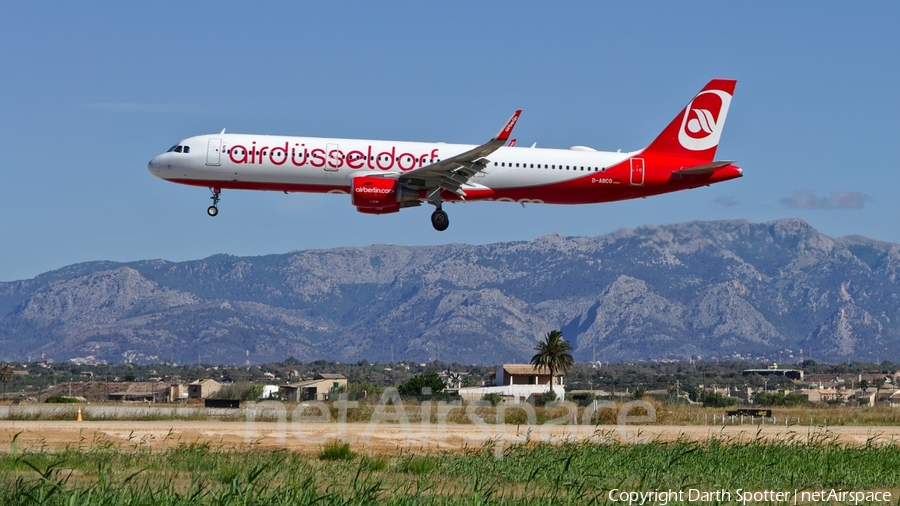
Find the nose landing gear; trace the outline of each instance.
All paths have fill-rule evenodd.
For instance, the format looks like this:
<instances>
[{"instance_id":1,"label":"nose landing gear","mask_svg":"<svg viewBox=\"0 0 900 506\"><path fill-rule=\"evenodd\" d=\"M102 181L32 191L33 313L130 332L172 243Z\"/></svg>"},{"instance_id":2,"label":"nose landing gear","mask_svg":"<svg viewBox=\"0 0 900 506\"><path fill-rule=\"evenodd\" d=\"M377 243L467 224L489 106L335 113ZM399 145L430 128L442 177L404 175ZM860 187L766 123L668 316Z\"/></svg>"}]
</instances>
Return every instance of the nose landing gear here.
<instances>
[{"instance_id":1,"label":"nose landing gear","mask_svg":"<svg viewBox=\"0 0 900 506\"><path fill-rule=\"evenodd\" d=\"M207 212L210 217L215 217L218 213L217 205L220 199L221 188L211 188L212 194L211 199L214 203L208 207Z\"/></svg>"}]
</instances>

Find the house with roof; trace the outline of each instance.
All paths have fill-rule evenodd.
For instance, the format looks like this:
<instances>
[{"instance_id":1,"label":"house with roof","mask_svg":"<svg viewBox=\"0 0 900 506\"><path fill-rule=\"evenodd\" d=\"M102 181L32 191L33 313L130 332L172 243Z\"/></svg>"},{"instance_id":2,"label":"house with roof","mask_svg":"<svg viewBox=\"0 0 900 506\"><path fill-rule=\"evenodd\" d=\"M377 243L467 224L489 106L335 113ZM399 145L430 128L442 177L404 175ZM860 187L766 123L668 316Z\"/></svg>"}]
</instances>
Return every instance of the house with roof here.
<instances>
[{"instance_id":1,"label":"house with roof","mask_svg":"<svg viewBox=\"0 0 900 506\"><path fill-rule=\"evenodd\" d=\"M842 403L847 402L848 392L844 390L840 390L833 388L810 388L801 390L797 393L805 395L810 403L822 403L835 402Z\"/></svg>"},{"instance_id":2,"label":"house with roof","mask_svg":"<svg viewBox=\"0 0 900 506\"><path fill-rule=\"evenodd\" d=\"M151 402L163 402L166 398L167 384L160 382L129 382L131 383L115 384L120 385L125 389L107 393L107 400L112 401L126 402L130 401Z\"/></svg>"},{"instance_id":3,"label":"house with roof","mask_svg":"<svg viewBox=\"0 0 900 506\"><path fill-rule=\"evenodd\" d=\"M858 390L852 393L852 397L859 405L864 406L874 406L876 402L877 392L874 388L870 390Z\"/></svg>"},{"instance_id":4,"label":"house with roof","mask_svg":"<svg viewBox=\"0 0 900 506\"><path fill-rule=\"evenodd\" d=\"M536 367L530 364L503 364L496 369L494 386L467 388L460 388L457 393L464 399L470 401L480 400L485 394L496 393L505 399L516 403L523 401L532 401L536 397L550 391L550 371L545 367ZM559 400L565 399L564 375L556 373L553 380L553 389Z\"/></svg>"},{"instance_id":5,"label":"house with roof","mask_svg":"<svg viewBox=\"0 0 900 506\"><path fill-rule=\"evenodd\" d=\"M313 379L301 381L284 385L279 388L282 400L295 402L312 401L320 401L330 399L332 394L335 394L347 385L347 378L341 374L320 373L315 375Z\"/></svg>"},{"instance_id":6,"label":"house with roof","mask_svg":"<svg viewBox=\"0 0 900 506\"><path fill-rule=\"evenodd\" d=\"M188 384L188 397L191 399L205 399L218 392L221 388L221 384L215 380L209 379L197 380Z\"/></svg>"}]
</instances>

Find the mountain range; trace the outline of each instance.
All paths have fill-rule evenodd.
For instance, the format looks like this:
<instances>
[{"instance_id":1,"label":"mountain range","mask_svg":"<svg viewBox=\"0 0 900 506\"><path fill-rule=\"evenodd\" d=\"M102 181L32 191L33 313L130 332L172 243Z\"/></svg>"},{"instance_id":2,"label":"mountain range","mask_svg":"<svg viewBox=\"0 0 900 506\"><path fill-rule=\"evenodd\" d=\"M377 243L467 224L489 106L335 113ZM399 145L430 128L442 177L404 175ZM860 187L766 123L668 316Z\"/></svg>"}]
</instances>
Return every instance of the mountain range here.
<instances>
[{"instance_id":1,"label":"mountain range","mask_svg":"<svg viewBox=\"0 0 900 506\"><path fill-rule=\"evenodd\" d=\"M300 360L452 362L490 364L528 361L538 338L556 328L575 346L575 360L621 361L740 358L796 360L802 357L832 362L900 360L900 245L857 236L829 238L798 218L761 223L738 220L646 226L595 237L544 236L533 241L475 245L456 244L413 247L387 245L302 251L253 257L222 255L182 262L151 260L122 263L103 261L76 264L26 280L0 283L0 360L35 360L42 355L53 360L232 363L280 361L292 356Z\"/></svg>"}]
</instances>

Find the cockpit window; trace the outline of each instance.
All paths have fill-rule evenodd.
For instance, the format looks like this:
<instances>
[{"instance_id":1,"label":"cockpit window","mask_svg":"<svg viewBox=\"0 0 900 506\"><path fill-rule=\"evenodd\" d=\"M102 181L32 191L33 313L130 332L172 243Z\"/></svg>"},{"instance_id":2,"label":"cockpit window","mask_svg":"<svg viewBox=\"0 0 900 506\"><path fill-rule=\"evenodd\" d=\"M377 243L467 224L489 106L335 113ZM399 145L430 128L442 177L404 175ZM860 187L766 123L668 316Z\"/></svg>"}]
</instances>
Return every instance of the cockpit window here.
<instances>
[{"instance_id":1,"label":"cockpit window","mask_svg":"<svg viewBox=\"0 0 900 506\"><path fill-rule=\"evenodd\" d=\"M183 149L183 147L179 145L175 148L174 152L179 153L181 153Z\"/></svg>"},{"instance_id":2,"label":"cockpit window","mask_svg":"<svg viewBox=\"0 0 900 506\"><path fill-rule=\"evenodd\" d=\"M166 152L186 153L190 153L190 147L188 146L181 145L177 145L172 147Z\"/></svg>"},{"instance_id":3,"label":"cockpit window","mask_svg":"<svg viewBox=\"0 0 900 506\"><path fill-rule=\"evenodd\" d=\"M190 153L190 147L188 146L184 146L183 153Z\"/></svg>"},{"instance_id":4,"label":"cockpit window","mask_svg":"<svg viewBox=\"0 0 900 506\"><path fill-rule=\"evenodd\" d=\"M173 146L167 150L167 152L171 152L175 151L175 150L177 146Z\"/></svg>"}]
</instances>

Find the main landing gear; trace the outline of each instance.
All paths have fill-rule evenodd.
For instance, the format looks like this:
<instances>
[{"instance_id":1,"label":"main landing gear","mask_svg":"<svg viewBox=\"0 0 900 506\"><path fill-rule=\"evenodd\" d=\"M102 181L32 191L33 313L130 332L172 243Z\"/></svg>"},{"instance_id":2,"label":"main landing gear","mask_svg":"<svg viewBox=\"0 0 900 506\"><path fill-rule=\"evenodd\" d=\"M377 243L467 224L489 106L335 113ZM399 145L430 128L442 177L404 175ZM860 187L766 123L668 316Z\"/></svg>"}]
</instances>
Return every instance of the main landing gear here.
<instances>
[{"instance_id":1,"label":"main landing gear","mask_svg":"<svg viewBox=\"0 0 900 506\"><path fill-rule=\"evenodd\" d=\"M432 190L427 197L428 201L435 206L435 210L431 216L431 221L435 230L440 231L446 230L449 226L449 219L447 213L442 210L441 188L439 187Z\"/></svg>"},{"instance_id":2,"label":"main landing gear","mask_svg":"<svg viewBox=\"0 0 900 506\"><path fill-rule=\"evenodd\" d=\"M208 207L207 212L210 217L215 217L218 213L217 205L220 199L221 189L217 188L211 188L212 194L211 199L214 204Z\"/></svg>"},{"instance_id":3,"label":"main landing gear","mask_svg":"<svg viewBox=\"0 0 900 506\"><path fill-rule=\"evenodd\" d=\"M446 230L449 226L449 219L447 213L443 211L439 206L431 215L431 221L434 229L438 231L442 231Z\"/></svg>"}]
</instances>

